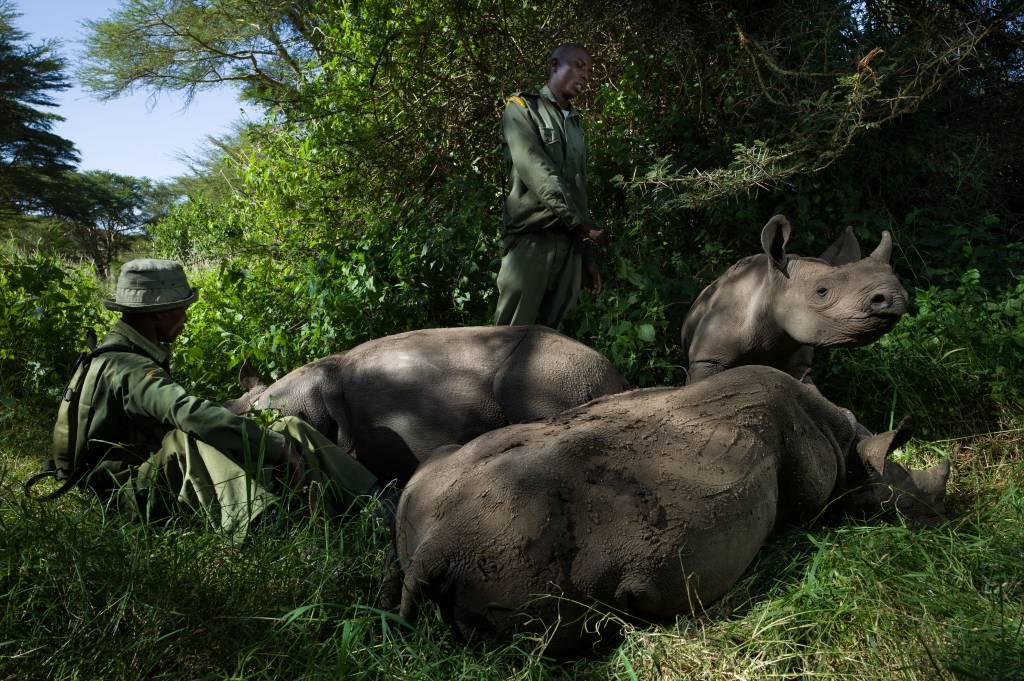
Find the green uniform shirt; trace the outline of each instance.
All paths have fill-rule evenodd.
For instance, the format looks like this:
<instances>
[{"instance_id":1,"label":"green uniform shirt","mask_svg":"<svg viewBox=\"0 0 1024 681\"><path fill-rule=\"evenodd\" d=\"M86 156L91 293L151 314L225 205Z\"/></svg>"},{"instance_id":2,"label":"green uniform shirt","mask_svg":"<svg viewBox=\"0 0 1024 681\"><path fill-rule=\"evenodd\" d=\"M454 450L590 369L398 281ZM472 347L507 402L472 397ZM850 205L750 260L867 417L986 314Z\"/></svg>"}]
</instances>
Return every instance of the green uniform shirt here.
<instances>
[{"instance_id":1,"label":"green uniform shirt","mask_svg":"<svg viewBox=\"0 0 1024 681\"><path fill-rule=\"evenodd\" d=\"M212 446L242 465L247 458L255 461L263 441L265 462L282 461L286 441L281 434L264 429L254 421L234 414L218 404L187 394L183 387L171 379L167 369L168 353L166 348L151 342L126 323L120 320L104 339L102 344L133 345L139 352L110 352L99 355L92 360L79 403L77 429L78 437L86 437L90 455L103 455L106 460L139 465L160 447L163 436L172 429L179 429Z\"/></svg>"},{"instance_id":2,"label":"green uniform shirt","mask_svg":"<svg viewBox=\"0 0 1024 681\"><path fill-rule=\"evenodd\" d=\"M552 228L567 229L590 222L587 204L586 177L586 152L582 128L575 109L566 117L546 84L538 95L522 93L509 97L505 106L502 122L503 151L509 165L510 189L504 205L503 224L508 235L539 231Z\"/></svg>"}]
</instances>

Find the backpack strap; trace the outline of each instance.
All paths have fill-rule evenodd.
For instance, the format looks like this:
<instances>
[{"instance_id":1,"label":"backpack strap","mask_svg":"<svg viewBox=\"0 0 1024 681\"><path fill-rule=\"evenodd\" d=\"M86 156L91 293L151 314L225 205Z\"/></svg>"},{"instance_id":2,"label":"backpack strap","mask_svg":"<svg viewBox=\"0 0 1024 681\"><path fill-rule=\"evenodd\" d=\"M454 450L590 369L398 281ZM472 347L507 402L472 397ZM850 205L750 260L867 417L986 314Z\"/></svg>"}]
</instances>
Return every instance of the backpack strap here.
<instances>
[{"instance_id":1,"label":"backpack strap","mask_svg":"<svg viewBox=\"0 0 1024 681\"><path fill-rule=\"evenodd\" d=\"M67 478L59 489L51 493L37 497L33 497L31 490L33 486L42 480L48 478L60 479L52 460L47 460L43 466L43 471L27 479L24 484L24 493L27 498L33 498L41 501L55 499L61 497L80 481L82 476L74 475Z\"/></svg>"}]
</instances>

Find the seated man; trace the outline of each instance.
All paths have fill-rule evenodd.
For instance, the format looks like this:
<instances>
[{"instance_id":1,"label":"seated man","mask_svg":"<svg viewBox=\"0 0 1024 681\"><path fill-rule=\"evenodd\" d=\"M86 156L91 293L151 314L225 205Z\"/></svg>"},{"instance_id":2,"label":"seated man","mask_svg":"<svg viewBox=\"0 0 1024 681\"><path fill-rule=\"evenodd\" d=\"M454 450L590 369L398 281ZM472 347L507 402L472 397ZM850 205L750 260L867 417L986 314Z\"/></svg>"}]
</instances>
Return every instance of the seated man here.
<instances>
[{"instance_id":1,"label":"seated man","mask_svg":"<svg viewBox=\"0 0 1024 681\"><path fill-rule=\"evenodd\" d=\"M164 517L173 510L186 508L203 513L210 524L241 542L254 519L273 505L313 502L330 515L341 513L360 497L380 491L375 477L355 460L300 419L288 416L267 429L250 419L236 415L219 405L190 395L168 374L169 344L181 333L186 322L186 308L198 298L198 291L190 287L181 266L172 261L144 259L127 262L120 271L115 300L104 300L105 307L122 313L122 318L92 354L88 365L71 380L55 429L56 477L91 488L113 506L144 518Z\"/></svg>"}]
</instances>

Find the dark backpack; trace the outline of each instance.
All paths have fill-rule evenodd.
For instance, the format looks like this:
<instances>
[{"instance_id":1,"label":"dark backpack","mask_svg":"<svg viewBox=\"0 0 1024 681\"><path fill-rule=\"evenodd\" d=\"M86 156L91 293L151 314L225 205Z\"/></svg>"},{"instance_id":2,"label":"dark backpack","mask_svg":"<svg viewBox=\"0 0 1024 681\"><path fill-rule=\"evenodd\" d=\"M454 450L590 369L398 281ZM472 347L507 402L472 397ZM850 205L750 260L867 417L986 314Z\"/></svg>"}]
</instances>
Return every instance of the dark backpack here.
<instances>
[{"instance_id":1,"label":"dark backpack","mask_svg":"<svg viewBox=\"0 0 1024 681\"><path fill-rule=\"evenodd\" d=\"M51 477L65 482L58 490L38 498L45 500L58 498L80 482L99 462L100 457L90 455L87 443L77 438L78 411L81 395L88 389L90 393L96 377L89 370L95 357L110 352L140 352L134 345L109 344L96 346L96 333L91 330L87 334L88 351L80 353L72 371L72 376L62 396L53 433L53 458L45 463L42 472L29 478L24 485L25 496L31 496L31 488L42 479Z\"/></svg>"}]
</instances>

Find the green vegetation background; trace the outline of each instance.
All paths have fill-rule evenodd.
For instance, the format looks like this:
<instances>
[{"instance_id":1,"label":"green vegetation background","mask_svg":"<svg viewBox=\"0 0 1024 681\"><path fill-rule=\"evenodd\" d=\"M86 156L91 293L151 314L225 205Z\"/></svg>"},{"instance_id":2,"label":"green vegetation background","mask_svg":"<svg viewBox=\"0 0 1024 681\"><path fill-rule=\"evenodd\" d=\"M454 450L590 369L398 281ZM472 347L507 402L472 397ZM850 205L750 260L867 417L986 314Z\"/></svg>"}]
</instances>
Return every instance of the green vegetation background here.
<instances>
[{"instance_id":1,"label":"green vegetation background","mask_svg":"<svg viewBox=\"0 0 1024 681\"><path fill-rule=\"evenodd\" d=\"M268 121L245 130L176 186L179 194L121 257L147 253L182 260L203 293L174 352L174 373L197 392L217 400L238 395L237 369L246 357L273 379L310 360L376 337L416 328L487 323L494 305L504 171L496 143L503 95L542 84L545 51L561 40L580 40L595 54L596 75L583 102L595 218L616 237L601 257L607 290L598 300L585 296L562 330L604 352L638 386L683 382L680 323L697 292L739 257L757 252L759 228L775 212L785 213L796 227L790 250L813 256L851 223L867 252L887 229L895 238L894 266L911 293L912 309L892 333L870 347L819 354L816 378L824 393L877 431L911 414L918 436L902 455L916 464L952 457L950 521L934 530L856 523L797 527L772 542L733 592L698 618L630 632L622 646L596 659L558 667L536 656L536 642L465 647L430 614L413 629L373 607L385 547L362 517L340 527L305 524L237 548L192 522L157 528L126 525L83 495L47 507L21 499L18 482L46 455L54 402L88 327L103 331L113 320L97 303L109 285L69 247L39 241L35 214L0 252L0 589L0 677L17 678L806 678L1024 678L1024 409L1024 249L1021 238L1021 6L1014 4L788 2L770 3L568 3L558 6L478 2L223 3L220 13L266 12L265 23L220 21L202 14L166 15L213 40L255 40L238 26L274 26L297 68L275 61L239 75L247 97L266 106ZM131 3L92 31L92 78L101 94L130 83L127 49L145 44ZM152 49L150 70L177 68Z\"/></svg>"}]
</instances>

